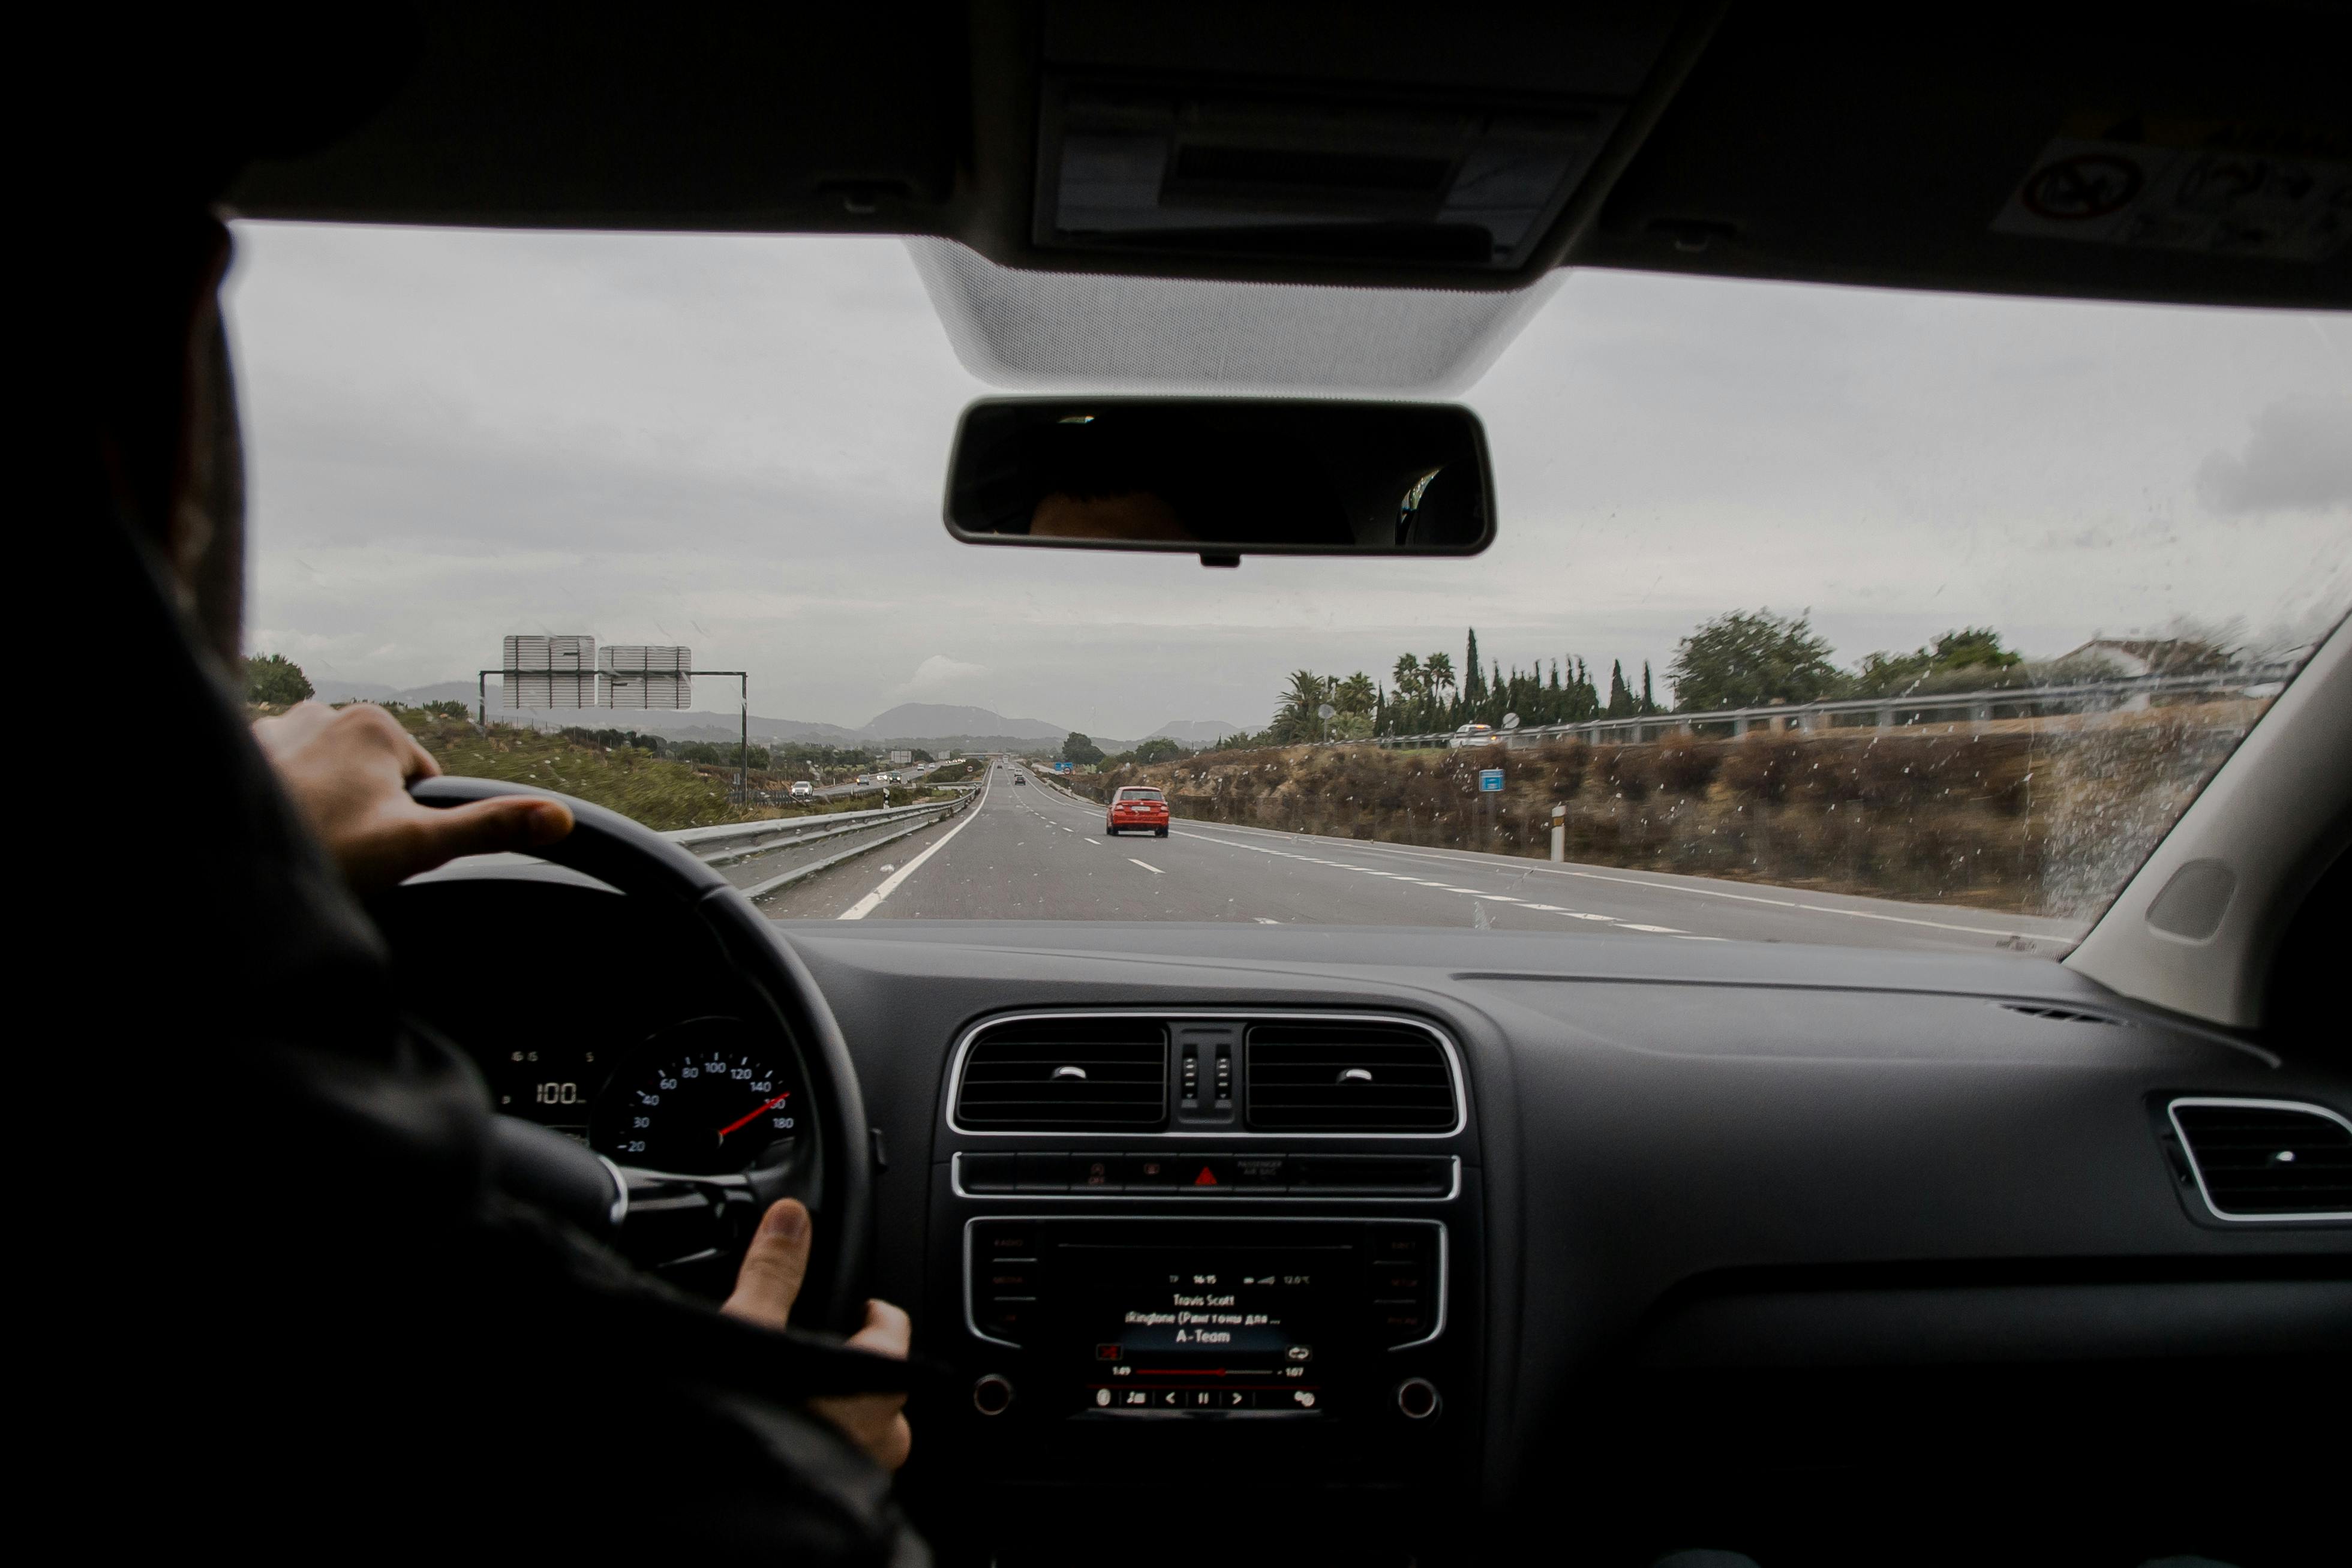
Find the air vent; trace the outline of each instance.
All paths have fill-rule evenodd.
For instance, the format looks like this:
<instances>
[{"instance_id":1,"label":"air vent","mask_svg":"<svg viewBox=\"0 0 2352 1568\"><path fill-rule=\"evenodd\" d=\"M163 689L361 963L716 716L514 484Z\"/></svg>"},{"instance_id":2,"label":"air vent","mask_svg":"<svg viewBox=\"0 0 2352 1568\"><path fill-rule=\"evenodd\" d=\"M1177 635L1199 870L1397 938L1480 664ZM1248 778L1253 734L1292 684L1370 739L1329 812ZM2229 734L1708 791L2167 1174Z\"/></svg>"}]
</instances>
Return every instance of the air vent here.
<instances>
[{"instance_id":1,"label":"air vent","mask_svg":"<svg viewBox=\"0 0 2352 1568\"><path fill-rule=\"evenodd\" d=\"M1427 1032L1400 1025L1337 1023L1260 1025L1248 1029L1245 1047L1247 1121L1252 1130L1268 1131L1443 1131L1452 1130L1458 1117L1454 1089L1444 1050Z\"/></svg>"},{"instance_id":2,"label":"air vent","mask_svg":"<svg viewBox=\"0 0 2352 1568\"><path fill-rule=\"evenodd\" d=\"M2290 1102L2186 1098L2171 1102L2170 1115L2206 1202L2216 1215L2227 1219L2352 1219L2352 1122L2326 1109Z\"/></svg>"},{"instance_id":3,"label":"air vent","mask_svg":"<svg viewBox=\"0 0 2352 1568\"><path fill-rule=\"evenodd\" d=\"M2124 1027L2123 1021L2110 1016L2060 1005L2009 1002L1999 1004L2006 1010L2049 1021L2095 1024Z\"/></svg>"},{"instance_id":4,"label":"air vent","mask_svg":"<svg viewBox=\"0 0 2352 1568\"><path fill-rule=\"evenodd\" d=\"M1075 1018L1064 1020L1023 1019L985 1028L974 1037L964 1058L954 1117L961 1125L974 1128L1060 1131L1152 1129L1162 1125L1166 1115L1167 1043L1164 1026L1150 1020Z\"/></svg>"}]
</instances>

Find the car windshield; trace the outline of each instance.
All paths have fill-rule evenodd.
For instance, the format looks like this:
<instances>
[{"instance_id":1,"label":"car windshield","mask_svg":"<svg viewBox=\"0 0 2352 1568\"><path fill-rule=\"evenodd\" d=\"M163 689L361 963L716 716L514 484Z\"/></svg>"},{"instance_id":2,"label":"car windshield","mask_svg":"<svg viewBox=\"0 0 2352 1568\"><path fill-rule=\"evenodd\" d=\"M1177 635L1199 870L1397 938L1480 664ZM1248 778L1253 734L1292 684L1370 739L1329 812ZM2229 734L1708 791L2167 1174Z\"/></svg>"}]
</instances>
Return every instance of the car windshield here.
<instances>
[{"instance_id":1,"label":"car windshield","mask_svg":"<svg viewBox=\"0 0 2352 1568\"><path fill-rule=\"evenodd\" d=\"M515 780L614 806L709 858L775 919L1055 919L1467 927L1517 932L2068 952L2352 602L2352 328L2328 315L1993 298L1584 271L1559 279L1463 401L1483 420L1496 468L1496 542L1476 557L1414 560L1255 556L1218 572L1188 556L970 548L942 528L940 497L959 410L992 388L960 362L906 247L894 239L499 233L242 223L229 297L251 460L247 698L257 714L305 698L390 706L449 772ZM1106 825L1113 795L1169 802L1157 827Z\"/></svg>"}]
</instances>

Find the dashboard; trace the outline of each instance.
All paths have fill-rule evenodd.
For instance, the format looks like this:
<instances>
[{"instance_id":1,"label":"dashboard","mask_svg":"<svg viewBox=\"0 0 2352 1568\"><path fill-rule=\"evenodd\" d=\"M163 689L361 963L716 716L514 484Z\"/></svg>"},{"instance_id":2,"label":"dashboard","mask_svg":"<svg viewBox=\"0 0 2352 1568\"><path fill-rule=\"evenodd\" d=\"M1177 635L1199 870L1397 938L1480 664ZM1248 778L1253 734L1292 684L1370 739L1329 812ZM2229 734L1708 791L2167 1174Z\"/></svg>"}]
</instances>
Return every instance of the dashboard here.
<instances>
[{"instance_id":1,"label":"dashboard","mask_svg":"<svg viewBox=\"0 0 2352 1568\"><path fill-rule=\"evenodd\" d=\"M1145 1550L1203 1532L1293 1552L1476 1555L1502 1534L1573 1535L1603 1562L1701 1537L1781 1545L1800 1561L1868 1561L1871 1542L1934 1510L1955 1553L1987 1548L2096 1488L2153 1556L2190 1535L2265 1562L2277 1546L2243 1530L2320 1528L2326 1448L2266 1443L2256 1474L2183 1489L2149 1438L2301 1428L2308 1404L2352 1387L2352 1220L2329 1181L2352 1193L2352 1084L2342 1071L2126 1004L2058 966L2032 959L1447 931L891 921L779 924L837 1018L858 1068L877 1161L873 1290L914 1310L918 1352L946 1368L952 1393L920 1405L906 1505L949 1561ZM452 984L452 931L622 929L626 900L580 878L503 876L412 885L387 926L436 1022L468 1046L494 1091L605 1151L643 1133L665 1160L746 1161L789 1135L790 1068L729 1033L730 984L647 929L627 939L645 968L518 988L488 976Z\"/></svg>"},{"instance_id":2,"label":"dashboard","mask_svg":"<svg viewBox=\"0 0 2352 1568\"><path fill-rule=\"evenodd\" d=\"M737 1016L704 1015L662 1023L640 1037L578 1029L561 1041L476 1046L472 1051L497 1110L573 1137L619 1164L692 1175L730 1174L790 1156L805 1100L797 1063L788 1049Z\"/></svg>"}]
</instances>

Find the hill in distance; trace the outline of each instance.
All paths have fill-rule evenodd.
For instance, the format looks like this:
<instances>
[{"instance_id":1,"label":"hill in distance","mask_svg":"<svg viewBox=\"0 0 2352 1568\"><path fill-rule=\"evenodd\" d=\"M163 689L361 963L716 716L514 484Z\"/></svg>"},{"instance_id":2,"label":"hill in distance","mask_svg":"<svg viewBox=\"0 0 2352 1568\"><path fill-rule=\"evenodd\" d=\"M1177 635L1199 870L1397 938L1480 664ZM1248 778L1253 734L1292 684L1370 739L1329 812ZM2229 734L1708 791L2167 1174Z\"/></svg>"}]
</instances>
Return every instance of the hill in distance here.
<instances>
[{"instance_id":1,"label":"hill in distance","mask_svg":"<svg viewBox=\"0 0 2352 1568\"><path fill-rule=\"evenodd\" d=\"M1071 731L1067 728L1032 719L1006 717L988 709L969 706L909 702L898 705L874 717L859 728L859 733L877 739L961 734L1002 736L1027 740L1059 742Z\"/></svg>"},{"instance_id":2,"label":"hill in distance","mask_svg":"<svg viewBox=\"0 0 2352 1568\"><path fill-rule=\"evenodd\" d=\"M1009 718L983 707L907 702L888 710L858 727L750 715L750 738L758 742L792 742L851 748L885 742L932 751L1033 750L1042 743L1058 744L1071 730L1034 719ZM631 730L671 739L724 742L737 738L741 719L731 706L687 710L506 710L495 679L488 691L489 716L495 721L549 730L572 726ZM381 683L315 678L316 697L324 702L394 701L413 706L437 700L458 700L472 708L479 695L477 683L456 680L403 689ZM707 679L698 682L693 696L704 702L726 702L732 682ZM1095 742L1108 751L1127 751L1133 743L1097 736Z\"/></svg>"},{"instance_id":3,"label":"hill in distance","mask_svg":"<svg viewBox=\"0 0 2352 1568\"><path fill-rule=\"evenodd\" d=\"M1144 739L1167 737L1191 748L1206 747L1229 735L1248 731L1246 726L1213 720L1185 720L1169 721L1151 731Z\"/></svg>"}]
</instances>

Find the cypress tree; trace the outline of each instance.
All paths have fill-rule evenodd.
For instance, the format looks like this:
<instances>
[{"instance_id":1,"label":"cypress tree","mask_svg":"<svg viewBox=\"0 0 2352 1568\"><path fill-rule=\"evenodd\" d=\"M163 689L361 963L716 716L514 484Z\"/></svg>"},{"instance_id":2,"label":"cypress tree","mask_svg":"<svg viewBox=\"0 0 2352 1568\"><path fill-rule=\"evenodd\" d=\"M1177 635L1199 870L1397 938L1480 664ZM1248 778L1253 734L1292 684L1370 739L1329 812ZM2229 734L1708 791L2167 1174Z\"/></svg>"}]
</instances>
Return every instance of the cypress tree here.
<instances>
[{"instance_id":1,"label":"cypress tree","mask_svg":"<svg viewBox=\"0 0 2352 1568\"><path fill-rule=\"evenodd\" d=\"M1463 698L1473 704L1484 695L1484 680L1475 628L1468 631L1465 657L1463 668Z\"/></svg>"}]
</instances>

